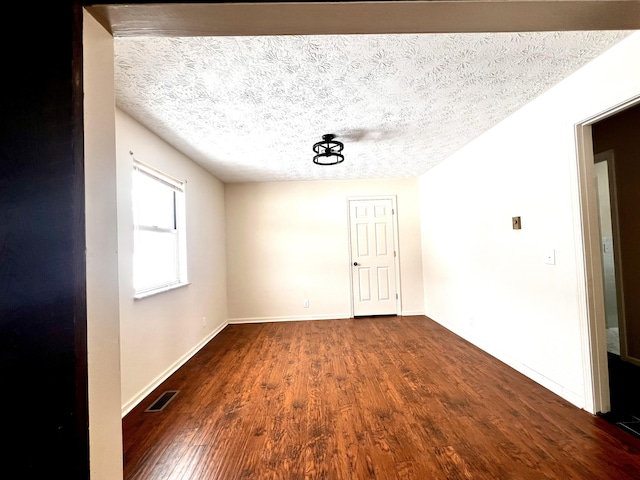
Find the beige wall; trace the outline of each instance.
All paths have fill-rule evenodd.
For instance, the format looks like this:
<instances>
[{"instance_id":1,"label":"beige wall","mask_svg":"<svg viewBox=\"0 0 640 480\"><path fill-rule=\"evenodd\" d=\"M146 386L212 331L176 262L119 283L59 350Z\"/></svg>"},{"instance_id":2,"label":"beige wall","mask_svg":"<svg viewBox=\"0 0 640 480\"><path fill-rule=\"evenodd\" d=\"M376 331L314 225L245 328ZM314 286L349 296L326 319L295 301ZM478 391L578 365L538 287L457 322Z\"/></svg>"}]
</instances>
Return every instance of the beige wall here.
<instances>
[{"instance_id":1,"label":"beige wall","mask_svg":"<svg viewBox=\"0 0 640 480\"><path fill-rule=\"evenodd\" d=\"M225 326L227 321L226 282L224 186L221 182L167 144L120 110L116 110L116 138L118 178L118 210L122 384L122 403L124 413L130 409ZM135 158L179 179L186 180L187 263L190 285L139 300L133 300L132 266L133 250L133 225L131 195L131 150Z\"/></svg>"},{"instance_id":2,"label":"beige wall","mask_svg":"<svg viewBox=\"0 0 640 480\"><path fill-rule=\"evenodd\" d=\"M426 314L577 405L589 408L590 389L585 294L582 276L583 264L577 167L575 125L640 94L640 37L635 34L539 97L420 178L423 270ZM511 216L522 216L522 230L511 230ZM555 249L556 265L547 265L545 261L549 249Z\"/></svg>"},{"instance_id":3,"label":"beige wall","mask_svg":"<svg viewBox=\"0 0 640 480\"><path fill-rule=\"evenodd\" d=\"M113 38L91 16L85 13L83 32L84 58L85 192L86 198L87 339L90 463L92 479L116 480L122 478L122 435L120 401L120 344L118 292L118 245L116 216L117 206L116 196L115 131L113 108L115 100L113 84Z\"/></svg>"},{"instance_id":4,"label":"beige wall","mask_svg":"<svg viewBox=\"0 0 640 480\"><path fill-rule=\"evenodd\" d=\"M380 195L397 195L402 306L402 314L418 314L423 313L420 238L417 179L384 180L252 183L226 185L226 197L229 318L231 322L268 320L346 318L351 315L350 296L347 198L353 196ZM303 299L309 299L309 308L303 308Z\"/></svg>"}]
</instances>

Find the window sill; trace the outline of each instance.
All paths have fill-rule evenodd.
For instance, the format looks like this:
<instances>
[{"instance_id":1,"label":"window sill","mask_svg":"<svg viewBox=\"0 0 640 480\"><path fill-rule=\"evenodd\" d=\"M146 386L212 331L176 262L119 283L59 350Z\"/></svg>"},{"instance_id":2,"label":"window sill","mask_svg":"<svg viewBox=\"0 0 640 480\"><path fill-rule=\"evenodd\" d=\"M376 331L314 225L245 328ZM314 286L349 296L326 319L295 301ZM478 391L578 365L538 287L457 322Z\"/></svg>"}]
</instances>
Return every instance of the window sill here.
<instances>
[{"instance_id":1,"label":"window sill","mask_svg":"<svg viewBox=\"0 0 640 480\"><path fill-rule=\"evenodd\" d=\"M187 286L191 284L190 282L181 283L169 286L150 291L141 293L134 295L134 300L139 300L166 292L178 289Z\"/></svg>"}]
</instances>

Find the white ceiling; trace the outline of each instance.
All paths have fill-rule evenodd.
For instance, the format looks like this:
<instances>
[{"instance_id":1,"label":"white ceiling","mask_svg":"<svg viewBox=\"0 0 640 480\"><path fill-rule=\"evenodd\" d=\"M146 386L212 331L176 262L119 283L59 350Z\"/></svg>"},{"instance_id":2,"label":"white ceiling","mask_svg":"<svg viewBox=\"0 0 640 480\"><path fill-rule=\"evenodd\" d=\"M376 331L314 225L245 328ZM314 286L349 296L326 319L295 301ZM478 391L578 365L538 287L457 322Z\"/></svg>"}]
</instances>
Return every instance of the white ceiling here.
<instances>
[{"instance_id":1,"label":"white ceiling","mask_svg":"<svg viewBox=\"0 0 640 480\"><path fill-rule=\"evenodd\" d=\"M115 81L117 106L225 182L237 182L412 177L420 175L631 33L618 31L588 32L391 34L291 36L125 37L115 38ZM327 133L335 133L344 144L345 163L334 166L319 166L312 163L312 145Z\"/></svg>"}]
</instances>

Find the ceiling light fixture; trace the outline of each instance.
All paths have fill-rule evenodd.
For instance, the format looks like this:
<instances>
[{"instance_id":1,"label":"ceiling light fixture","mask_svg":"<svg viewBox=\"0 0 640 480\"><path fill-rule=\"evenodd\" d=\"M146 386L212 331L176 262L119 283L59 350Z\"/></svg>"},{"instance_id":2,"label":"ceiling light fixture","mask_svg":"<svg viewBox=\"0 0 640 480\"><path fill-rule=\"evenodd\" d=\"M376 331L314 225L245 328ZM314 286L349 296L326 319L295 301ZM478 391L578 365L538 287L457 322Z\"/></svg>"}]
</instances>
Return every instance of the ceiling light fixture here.
<instances>
[{"instance_id":1,"label":"ceiling light fixture","mask_svg":"<svg viewBox=\"0 0 640 480\"><path fill-rule=\"evenodd\" d=\"M344 147L343 143L335 140L336 135L332 134L326 134L322 136L323 141L315 143L312 150L317 154L313 158L313 163L320 165L333 165L338 164L344 161L344 156L340 153Z\"/></svg>"}]
</instances>

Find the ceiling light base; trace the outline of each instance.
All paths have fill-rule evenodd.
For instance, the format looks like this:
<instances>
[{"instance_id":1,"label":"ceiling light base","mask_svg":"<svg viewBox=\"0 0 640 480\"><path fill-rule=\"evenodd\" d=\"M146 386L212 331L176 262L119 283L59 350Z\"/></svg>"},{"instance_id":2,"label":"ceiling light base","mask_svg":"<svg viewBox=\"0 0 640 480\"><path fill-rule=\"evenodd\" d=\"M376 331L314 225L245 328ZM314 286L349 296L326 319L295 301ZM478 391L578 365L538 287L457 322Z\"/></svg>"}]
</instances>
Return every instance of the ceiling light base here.
<instances>
[{"instance_id":1,"label":"ceiling light base","mask_svg":"<svg viewBox=\"0 0 640 480\"><path fill-rule=\"evenodd\" d=\"M334 165L344 162L344 157L341 153L344 147L344 146L341 142L334 140L337 136L333 134L326 134L322 136L323 140L313 145L313 150L316 154L313 158L313 162L318 165Z\"/></svg>"}]
</instances>

